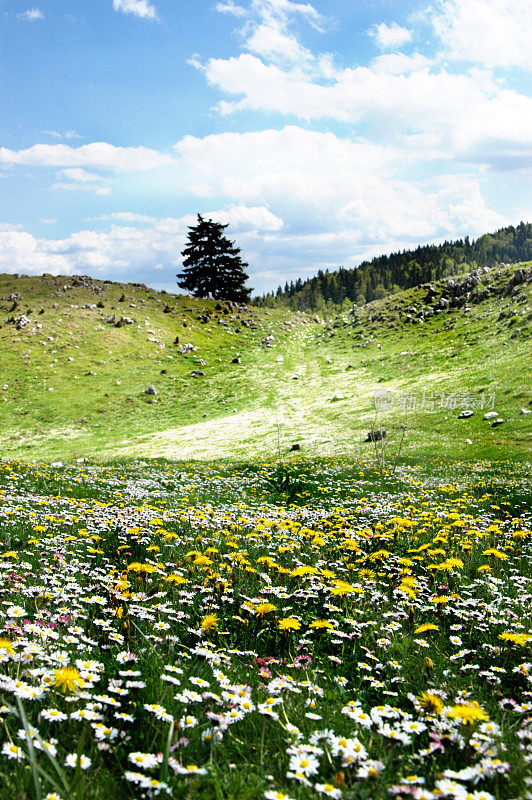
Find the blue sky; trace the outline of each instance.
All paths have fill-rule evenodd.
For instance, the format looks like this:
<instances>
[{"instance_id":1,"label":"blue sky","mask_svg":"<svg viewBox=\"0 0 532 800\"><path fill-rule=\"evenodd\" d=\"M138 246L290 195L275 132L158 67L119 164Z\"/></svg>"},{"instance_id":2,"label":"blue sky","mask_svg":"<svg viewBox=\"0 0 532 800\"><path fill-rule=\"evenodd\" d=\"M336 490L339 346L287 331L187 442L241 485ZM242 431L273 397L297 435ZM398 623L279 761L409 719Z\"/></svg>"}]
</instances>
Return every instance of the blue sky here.
<instances>
[{"instance_id":1,"label":"blue sky","mask_svg":"<svg viewBox=\"0 0 532 800\"><path fill-rule=\"evenodd\" d=\"M259 292L324 268L355 265L365 258L427 242L478 234L531 218L532 102L530 95L532 4L527 0L437 0L433 3L395 0L210 0L35 0L5 0L0 5L2 32L0 146L0 272L90 274L96 277L137 281L173 290L187 231L198 212L229 224L228 231L249 263L250 283Z\"/></svg>"}]
</instances>

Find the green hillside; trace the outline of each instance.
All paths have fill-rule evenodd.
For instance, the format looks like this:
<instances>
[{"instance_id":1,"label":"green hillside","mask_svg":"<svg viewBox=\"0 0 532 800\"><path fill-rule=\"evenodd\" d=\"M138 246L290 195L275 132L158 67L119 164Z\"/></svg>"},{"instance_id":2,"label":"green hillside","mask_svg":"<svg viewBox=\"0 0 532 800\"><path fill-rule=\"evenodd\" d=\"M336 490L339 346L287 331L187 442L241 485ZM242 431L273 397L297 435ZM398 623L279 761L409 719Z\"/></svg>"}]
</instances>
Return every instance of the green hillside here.
<instances>
[{"instance_id":1,"label":"green hillside","mask_svg":"<svg viewBox=\"0 0 532 800\"><path fill-rule=\"evenodd\" d=\"M524 458L528 453L531 415L520 413L530 408L530 333L532 326L530 262L513 278L516 266L482 272L478 284L455 296L444 279L431 288L421 286L378 300L324 323L319 317L284 310L232 305L157 292L141 285L110 283L82 277L37 277L0 275L0 430L3 458L38 459L111 458L133 456L183 458L256 458L285 453L297 442L304 457L340 454L359 455L374 448L363 441L369 428L385 427L392 440L387 452L393 453L406 423L402 454L409 456L436 454L476 458ZM482 415L493 408L506 422L495 428ZM475 411L471 419L456 419L465 406ZM374 392L388 392L376 413ZM442 295L450 301L439 312L432 311ZM149 385L155 386L156 395L145 393Z\"/></svg>"}]
</instances>

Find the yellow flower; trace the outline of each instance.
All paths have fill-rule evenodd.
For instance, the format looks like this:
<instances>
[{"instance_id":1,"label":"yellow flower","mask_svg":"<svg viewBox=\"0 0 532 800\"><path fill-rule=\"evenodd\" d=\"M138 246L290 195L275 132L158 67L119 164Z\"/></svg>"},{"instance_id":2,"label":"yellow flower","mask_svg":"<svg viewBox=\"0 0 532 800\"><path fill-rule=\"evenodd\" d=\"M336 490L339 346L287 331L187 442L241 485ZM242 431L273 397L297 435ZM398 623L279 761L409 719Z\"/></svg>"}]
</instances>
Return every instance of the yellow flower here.
<instances>
[{"instance_id":1,"label":"yellow flower","mask_svg":"<svg viewBox=\"0 0 532 800\"><path fill-rule=\"evenodd\" d=\"M285 618L280 620L278 624L279 629L283 631L287 631L292 629L295 630L299 630L301 627L301 623L297 619L293 618Z\"/></svg>"},{"instance_id":2,"label":"yellow flower","mask_svg":"<svg viewBox=\"0 0 532 800\"><path fill-rule=\"evenodd\" d=\"M423 692L421 696L418 699L421 705L427 713L432 714L439 714L443 708L444 704L441 698L437 695L431 692Z\"/></svg>"},{"instance_id":3,"label":"yellow flower","mask_svg":"<svg viewBox=\"0 0 532 800\"><path fill-rule=\"evenodd\" d=\"M64 692L74 692L83 687L85 682L76 668L72 667L65 667L63 668L54 670L54 684Z\"/></svg>"},{"instance_id":4,"label":"yellow flower","mask_svg":"<svg viewBox=\"0 0 532 800\"><path fill-rule=\"evenodd\" d=\"M219 620L217 614L207 614L203 619L201 623L201 629L204 631L208 631L212 629L217 627Z\"/></svg>"},{"instance_id":5,"label":"yellow flower","mask_svg":"<svg viewBox=\"0 0 532 800\"><path fill-rule=\"evenodd\" d=\"M422 633L428 631L435 630L439 630L439 626L436 625L432 623L425 623L419 626L418 626L414 632L416 634Z\"/></svg>"},{"instance_id":6,"label":"yellow flower","mask_svg":"<svg viewBox=\"0 0 532 800\"><path fill-rule=\"evenodd\" d=\"M12 642L9 639L5 638L0 638L0 651L6 651L10 654L14 654L15 650L14 650Z\"/></svg>"},{"instance_id":7,"label":"yellow flower","mask_svg":"<svg viewBox=\"0 0 532 800\"><path fill-rule=\"evenodd\" d=\"M333 624L329 621L327 620L320 619L313 621L310 625L311 628L315 628L320 629L325 628L330 629L334 629L334 628Z\"/></svg>"},{"instance_id":8,"label":"yellow flower","mask_svg":"<svg viewBox=\"0 0 532 800\"><path fill-rule=\"evenodd\" d=\"M363 593L363 589L357 586L353 586L347 582L339 579L333 581L333 586L331 589L331 594L336 595L342 595L352 593L360 594Z\"/></svg>"},{"instance_id":9,"label":"yellow flower","mask_svg":"<svg viewBox=\"0 0 532 800\"><path fill-rule=\"evenodd\" d=\"M453 706L448 712L448 716L455 719L460 719L463 725L472 724L476 721L485 721L489 720L489 716L476 701L469 703L463 703Z\"/></svg>"},{"instance_id":10,"label":"yellow flower","mask_svg":"<svg viewBox=\"0 0 532 800\"><path fill-rule=\"evenodd\" d=\"M483 550L483 555L492 555L497 558L501 560L505 560L508 559L508 555L500 551L495 548L490 548L484 551Z\"/></svg>"},{"instance_id":11,"label":"yellow flower","mask_svg":"<svg viewBox=\"0 0 532 800\"><path fill-rule=\"evenodd\" d=\"M524 633L519 633L507 632L499 635L499 638L504 641L508 641L521 646L525 646L528 641L532 640L532 635Z\"/></svg>"},{"instance_id":12,"label":"yellow flower","mask_svg":"<svg viewBox=\"0 0 532 800\"><path fill-rule=\"evenodd\" d=\"M260 604L256 607L255 611L257 615L262 616L275 610L276 610L276 606L269 602L265 602Z\"/></svg>"},{"instance_id":13,"label":"yellow flower","mask_svg":"<svg viewBox=\"0 0 532 800\"><path fill-rule=\"evenodd\" d=\"M316 568L306 565L304 565L294 569L290 572L291 577L301 577L307 575L312 575L317 574L318 570Z\"/></svg>"},{"instance_id":14,"label":"yellow flower","mask_svg":"<svg viewBox=\"0 0 532 800\"><path fill-rule=\"evenodd\" d=\"M176 573L172 573L168 575L165 577L166 582L178 584L183 584L187 582L187 579L183 577L183 576Z\"/></svg>"}]
</instances>

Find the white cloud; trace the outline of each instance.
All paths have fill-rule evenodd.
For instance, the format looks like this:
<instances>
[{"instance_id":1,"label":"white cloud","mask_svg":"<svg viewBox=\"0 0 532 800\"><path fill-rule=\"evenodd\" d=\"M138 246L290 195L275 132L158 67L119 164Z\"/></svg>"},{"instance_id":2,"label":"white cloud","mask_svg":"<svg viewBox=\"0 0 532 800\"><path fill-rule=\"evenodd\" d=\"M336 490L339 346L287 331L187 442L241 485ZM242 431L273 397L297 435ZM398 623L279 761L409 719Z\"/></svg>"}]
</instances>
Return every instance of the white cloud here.
<instances>
[{"instance_id":1,"label":"white cloud","mask_svg":"<svg viewBox=\"0 0 532 800\"><path fill-rule=\"evenodd\" d=\"M215 7L215 10L221 13L225 13L233 15L237 17L243 17L247 16L248 12L245 8L234 3L233 0L226 0L223 2L218 2Z\"/></svg>"},{"instance_id":2,"label":"white cloud","mask_svg":"<svg viewBox=\"0 0 532 800\"><path fill-rule=\"evenodd\" d=\"M227 210L220 210L208 213L205 216L213 218L214 220L230 226L229 231L240 232L272 232L279 231L284 225L283 220L269 211L265 206L255 206L251 207L243 205L229 207Z\"/></svg>"},{"instance_id":3,"label":"white cloud","mask_svg":"<svg viewBox=\"0 0 532 800\"><path fill-rule=\"evenodd\" d=\"M72 168L66 169L62 171L63 176L70 180L82 182L82 183L99 181L101 178L98 174L89 172L85 169L76 167L77 168Z\"/></svg>"},{"instance_id":4,"label":"white cloud","mask_svg":"<svg viewBox=\"0 0 532 800\"><path fill-rule=\"evenodd\" d=\"M484 65L488 67L520 67L528 70L532 69L532 49L530 45L532 26L532 3L528 0L440 0L434 12L433 23L436 32L442 41L450 58Z\"/></svg>"},{"instance_id":5,"label":"white cloud","mask_svg":"<svg viewBox=\"0 0 532 800\"><path fill-rule=\"evenodd\" d=\"M390 25L383 22L371 29L370 34L375 40L376 44L383 49L393 49L398 48L412 40L412 32L408 29L400 26L394 22Z\"/></svg>"},{"instance_id":6,"label":"white cloud","mask_svg":"<svg viewBox=\"0 0 532 800\"><path fill-rule=\"evenodd\" d=\"M45 272L49 272L53 274L70 274L71 268L68 259L47 251L47 241L40 242L29 233L12 231L0 232L0 270L7 273L38 274Z\"/></svg>"},{"instance_id":7,"label":"white cloud","mask_svg":"<svg viewBox=\"0 0 532 800\"><path fill-rule=\"evenodd\" d=\"M138 223L153 223L157 222L157 218L152 216L130 212L114 212L110 214L105 214L92 218L94 221L109 220L118 220L123 222Z\"/></svg>"},{"instance_id":8,"label":"white cloud","mask_svg":"<svg viewBox=\"0 0 532 800\"><path fill-rule=\"evenodd\" d=\"M307 63L313 61L313 57L309 50L301 46L296 36L286 33L283 26L276 21L272 21L254 26L252 31L246 40L246 48L252 52L275 61L286 61L292 63Z\"/></svg>"},{"instance_id":9,"label":"white cloud","mask_svg":"<svg viewBox=\"0 0 532 800\"><path fill-rule=\"evenodd\" d=\"M111 192L111 186L99 175L79 167L65 169L61 171L59 180L51 186L53 190L77 190L92 191L99 195L109 195Z\"/></svg>"},{"instance_id":10,"label":"white cloud","mask_svg":"<svg viewBox=\"0 0 532 800\"><path fill-rule=\"evenodd\" d=\"M412 241L454 234L471 226L482 231L502 223L502 217L488 210L480 193L477 180L460 176L450 176L444 184L417 182L408 177L409 166L398 148L339 138L333 134L309 131L293 125L280 130L266 130L244 134L230 133L212 135L202 138L187 136L175 146L189 175L188 189L201 197L228 197L235 203L266 203L268 209L284 221L282 236L284 244L296 231L303 231L310 242L313 238L312 231L334 236L345 230L354 252L361 236L381 240L406 238ZM408 159L413 163L415 156L411 154Z\"/></svg>"},{"instance_id":11,"label":"white cloud","mask_svg":"<svg viewBox=\"0 0 532 800\"><path fill-rule=\"evenodd\" d=\"M378 57L370 66L336 70L327 83L319 82L299 69L284 69L274 64L269 64L248 53L227 59L210 59L202 68L210 84L239 99L219 102L218 111L227 114L246 109L287 114L309 121L330 118L338 121L370 125L374 141L394 141L408 147L413 134L430 135L440 157L469 159L495 165L485 142L492 142L491 151L497 152L499 146L509 153L532 147L532 99L501 85L487 72L474 68L461 75L433 65L424 56L396 54Z\"/></svg>"},{"instance_id":12,"label":"white cloud","mask_svg":"<svg viewBox=\"0 0 532 800\"><path fill-rule=\"evenodd\" d=\"M78 139L82 137L74 130L69 130L62 132L55 131L51 130L43 130L42 133L53 137L59 139L65 138L66 139Z\"/></svg>"},{"instance_id":13,"label":"white cloud","mask_svg":"<svg viewBox=\"0 0 532 800\"><path fill-rule=\"evenodd\" d=\"M297 3L290 0L253 0L247 8L235 4L232 0L216 4L216 10L222 13L228 13L242 19L244 23L240 31L244 49L271 60L308 66L314 59L312 53L300 43L297 37L289 28L298 20L302 19L317 30L322 30L323 18L311 3Z\"/></svg>"},{"instance_id":14,"label":"white cloud","mask_svg":"<svg viewBox=\"0 0 532 800\"><path fill-rule=\"evenodd\" d=\"M84 167L108 170L112 172L128 172L149 170L172 163L172 159L169 155L144 147L118 147L105 142L95 142L75 148L62 144L49 145L45 144L37 144L29 148L18 151L0 147L0 164L11 165L24 165L50 167Z\"/></svg>"},{"instance_id":15,"label":"white cloud","mask_svg":"<svg viewBox=\"0 0 532 800\"><path fill-rule=\"evenodd\" d=\"M39 8L35 7L28 10L19 14L18 13L18 18L27 20L32 21L40 20L44 19L44 14Z\"/></svg>"},{"instance_id":16,"label":"white cloud","mask_svg":"<svg viewBox=\"0 0 532 800\"><path fill-rule=\"evenodd\" d=\"M155 7L147 0L113 0L113 7L115 11L127 14L131 14L140 18L149 19L157 19L158 17Z\"/></svg>"}]
</instances>

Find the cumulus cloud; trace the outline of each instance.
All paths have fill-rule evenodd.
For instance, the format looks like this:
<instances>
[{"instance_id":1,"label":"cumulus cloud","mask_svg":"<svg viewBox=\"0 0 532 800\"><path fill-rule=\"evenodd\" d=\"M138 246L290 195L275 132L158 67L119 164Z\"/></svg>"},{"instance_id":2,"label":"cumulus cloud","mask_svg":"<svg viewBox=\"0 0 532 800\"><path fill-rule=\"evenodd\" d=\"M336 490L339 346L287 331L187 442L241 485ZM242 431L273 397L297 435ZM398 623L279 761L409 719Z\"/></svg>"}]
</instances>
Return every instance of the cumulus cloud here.
<instances>
[{"instance_id":1,"label":"cumulus cloud","mask_svg":"<svg viewBox=\"0 0 532 800\"><path fill-rule=\"evenodd\" d=\"M299 230L312 239L311 229L333 237L347 230L354 258L361 235L382 241L395 240L399 236L414 241L421 239L452 235L471 225L477 230L488 230L492 225L502 224L502 218L487 208L480 193L477 180L450 175L444 185L423 181L415 182L409 177L403 154L398 148L341 138L333 134L306 130L293 125L279 131L273 129L241 134L233 133L216 134L201 138L187 136L175 146L183 167L188 173L188 189L201 197L229 196L234 202L247 204L263 201L272 212L284 220L282 242ZM410 164L416 159L412 153Z\"/></svg>"},{"instance_id":2,"label":"cumulus cloud","mask_svg":"<svg viewBox=\"0 0 532 800\"><path fill-rule=\"evenodd\" d=\"M496 166L492 158L494 148L485 148L486 141L497 143L507 151L521 151L523 147L532 148L532 99L505 87L484 70L472 69L460 74L435 66L425 57L418 55L391 54L379 57L367 67L352 67L330 71L325 82L297 69L286 69L247 53L226 59L211 59L201 66L209 83L236 100L222 100L217 108L223 115L243 110L274 112L297 117L309 122L328 118L341 122L370 125L374 141L394 141L407 148L414 135L431 136L435 151L448 158L472 159Z\"/></svg>"},{"instance_id":3,"label":"cumulus cloud","mask_svg":"<svg viewBox=\"0 0 532 800\"><path fill-rule=\"evenodd\" d=\"M112 172L128 172L149 170L172 163L172 159L169 155L144 147L118 147L106 142L95 142L75 148L62 144L36 144L29 148L18 151L0 147L0 164L9 165L24 165L48 167L82 167L102 169Z\"/></svg>"},{"instance_id":4,"label":"cumulus cloud","mask_svg":"<svg viewBox=\"0 0 532 800\"><path fill-rule=\"evenodd\" d=\"M54 274L69 274L71 270L70 261L63 256L49 251L47 240L39 241L29 233L21 231L0 231L0 271L8 273L39 274L46 272Z\"/></svg>"},{"instance_id":5,"label":"cumulus cloud","mask_svg":"<svg viewBox=\"0 0 532 800\"><path fill-rule=\"evenodd\" d=\"M434 10L432 20L435 31L442 41L448 57L461 61L480 64L489 67L518 67L528 70L532 69L532 49L530 45L530 32L532 28L532 3L528 0L440 0Z\"/></svg>"},{"instance_id":6,"label":"cumulus cloud","mask_svg":"<svg viewBox=\"0 0 532 800\"><path fill-rule=\"evenodd\" d=\"M393 22L391 25L383 22L375 26L370 32L376 43L381 49L393 49L398 48L412 40L412 31Z\"/></svg>"},{"instance_id":7,"label":"cumulus cloud","mask_svg":"<svg viewBox=\"0 0 532 800\"><path fill-rule=\"evenodd\" d=\"M40 20L44 19L44 14L39 8L35 7L17 15L19 19L24 19L28 21L33 21Z\"/></svg>"},{"instance_id":8,"label":"cumulus cloud","mask_svg":"<svg viewBox=\"0 0 532 800\"><path fill-rule=\"evenodd\" d=\"M113 0L113 7L115 11L136 16L140 18L149 19L157 19L158 17L155 7L147 0Z\"/></svg>"}]
</instances>

